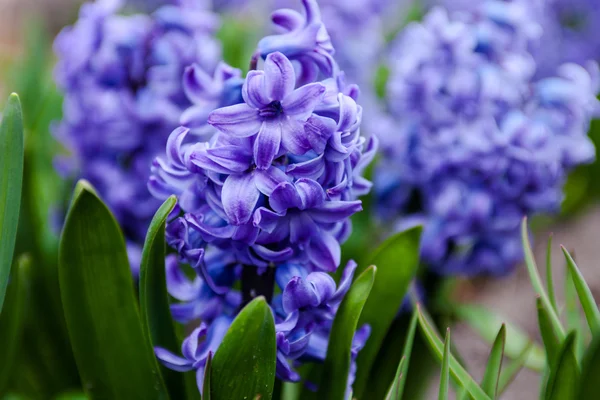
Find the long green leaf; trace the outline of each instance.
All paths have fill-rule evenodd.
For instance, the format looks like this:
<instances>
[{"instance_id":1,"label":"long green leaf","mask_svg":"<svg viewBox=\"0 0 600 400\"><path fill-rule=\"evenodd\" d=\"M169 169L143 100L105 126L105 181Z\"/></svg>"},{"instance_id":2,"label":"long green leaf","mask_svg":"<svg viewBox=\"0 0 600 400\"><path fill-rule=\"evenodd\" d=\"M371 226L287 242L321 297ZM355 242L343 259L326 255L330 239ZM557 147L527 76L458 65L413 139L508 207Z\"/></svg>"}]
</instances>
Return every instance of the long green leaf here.
<instances>
[{"instance_id":1,"label":"long green leaf","mask_svg":"<svg viewBox=\"0 0 600 400\"><path fill-rule=\"evenodd\" d=\"M442 359L442 366L441 370L438 400L447 400L449 393L449 372L450 350L450 330L451 329L447 328L444 344Z\"/></svg>"},{"instance_id":2,"label":"long green leaf","mask_svg":"<svg viewBox=\"0 0 600 400\"><path fill-rule=\"evenodd\" d=\"M554 285L551 257L552 244L552 240L553 236L550 233L548 240L546 252L546 277L548 294L550 302L555 312L558 313L558 310Z\"/></svg>"},{"instance_id":3,"label":"long green leaf","mask_svg":"<svg viewBox=\"0 0 600 400\"><path fill-rule=\"evenodd\" d=\"M6 302L7 306L0 315L0 345L2 349L2 357L0 357L0 394L7 393L9 381L17 372L17 362L18 352L22 343L21 338L24 327L29 280L29 273L31 260L28 255L23 255L16 261L16 267L11 274L12 279L7 289Z\"/></svg>"},{"instance_id":4,"label":"long green leaf","mask_svg":"<svg viewBox=\"0 0 600 400\"><path fill-rule=\"evenodd\" d=\"M562 245L561 248L566 258L567 266L572 278L590 329L593 334L597 333L600 327L600 312L590 289L572 257Z\"/></svg>"},{"instance_id":5,"label":"long green leaf","mask_svg":"<svg viewBox=\"0 0 600 400\"><path fill-rule=\"evenodd\" d=\"M487 395L477 383L451 354L450 356L449 364L451 374L460 386L467 390L472 397L476 400L487 400L491 399ZM441 361L443 356L443 344L435 330L428 321L428 317L426 317L425 312L419 305L418 308L418 313L419 325L429 344L431 349L436 357Z\"/></svg>"},{"instance_id":6,"label":"long green leaf","mask_svg":"<svg viewBox=\"0 0 600 400\"><path fill-rule=\"evenodd\" d=\"M521 229L522 242L525 256L525 263L529 274L530 280L535 292L537 293L548 313L550 322L553 326L559 340L563 341L565 337L565 333L559 318L553 307L551 302L546 293L540 277L528 237L527 218L525 217L522 222Z\"/></svg>"},{"instance_id":7,"label":"long green leaf","mask_svg":"<svg viewBox=\"0 0 600 400\"><path fill-rule=\"evenodd\" d=\"M551 368L546 387L545 396L545 400L560 400L573 399L577 392L577 385L580 374L579 367L575 355L575 346L576 332L572 332L567 336L558 353L554 364Z\"/></svg>"},{"instance_id":8,"label":"long green leaf","mask_svg":"<svg viewBox=\"0 0 600 400\"><path fill-rule=\"evenodd\" d=\"M408 371L416 329L418 321L418 316L416 311L414 311L410 322L404 346L401 360L398 366L395 378L386 399L391 400L401 400L404 392L404 388Z\"/></svg>"},{"instance_id":9,"label":"long green leaf","mask_svg":"<svg viewBox=\"0 0 600 400\"><path fill-rule=\"evenodd\" d=\"M491 350L481 384L481 387L491 399L495 399L497 396L498 386L504 353L504 351L506 340L506 326L503 324L498 333Z\"/></svg>"},{"instance_id":10,"label":"long green leaf","mask_svg":"<svg viewBox=\"0 0 600 400\"><path fill-rule=\"evenodd\" d=\"M581 377L577 399L600 399L600 334L599 336L594 337L584 356Z\"/></svg>"},{"instance_id":11,"label":"long green leaf","mask_svg":"<svg viewBox=\"0 0 600 400\"><path fill-rule=\"evenodd\" d=\"M116 221L108 209L85 181L80 181L73 201L67 216L60 242L59 261L59 279L63 306L71 343L86 394L92 399L155 399L168 397L160 376L152 348L144 333L137 305L123 236Z\"/></svg>"},{"instance_id":12,"label":"long green leaf","mask_svg":"<svg viewBox=\"0 0 600 400\"><path fill-rule=\"evenodd\" d=\"M212 352L209 352L208 356L206 360L204 373L203 380L203 400L211 400L211 386L212 364Z\"/></svg>"},{"instance_id":13,"label":"long green leaf","mask_svg":"<svg viewBox=\"0 0 600 400\"><path fill-rule=\"evenodd\" d=\"M22 114L20 102L18 96L12 93L2 115L2 121L0 127L0 313L2 309L10 272L15 244L19 217L22 190L24 155L24 140Z\"/></svg>"},{"instance_id":14,"label":"long green leaf","mask_svg":"<svg viewBox=\"0 0 600 400\"><path fill-rule=\"evenodd\" d=\"M374 284L377 268L371 265L355 280L341 304L333 323L330 336L336 339L329 342L324 366L324 370L318 392L319 398L334 400L343 400L346 388L351 359L351 346L361 313Z\"/></svg>"},{"instance_id":15,"label":"long green leaf","mask_svg":"<svg viewBox=\"0 0 600 400\"><path fill-rule=\"evenodd\" d=\"M235 319L227 332L212 361L212 370L210 384L210 395L212 400L243 399L270 399L273 393L275 379L276 351L275 326L272 313L264 297L257 297L243 308Z\"/></svg>"},{"instance_id":16,"label":"long green leaf","mask_svg":"<svg viewBox=\"0 0 600 400\"><path fill-rule=\"evenodd\" d=\"M388 331L401 306L402 302L406 295L410 284L414 278L419 262L419 244L422 227L416 227L395 235L386 240L375 253L369 264L377 266L377 278L374 283L372 292L365 305L359 321L359 325L369 324L371 328L369 339L357 358L357 374L354 386L355 393L359 398L364 392L373 364Z\"/></svg>"},{"instance_id":17,"label":"long green leaf","mask_svg":"<svg viewBox=\"0 0 600 400\"><path fill-rule=\"evenodd\" d=\"M521 355L511 362L506 367L502 369L498 385L498 389L497 393L499 397L506 389L522 369L523 368L528 357L528 353L532 350L532 346L531 346L524 349Z\"/></svg>"},{"instance_id":18,"label":"long green leaf","mask_svg":"<svg viewBox=\"0 0 600 400\"><path fill-rule=\"evenodd\" d=\"M525 362L526 367L539 372L543 371L546 365L546 359L544 349L535 343L521 330L515 325L510 323L506 323L504 318L483 307L472 304L463 304L453 306L453 312L479 334L489 345L493 344L498 331L501 329L502 325L506 325L506 342L504 351L506 356L513 359L519 358L525 349L529 349L527 358Z\"/></svg>"},{"instance_id":19,"label":"long green leaf","mask_svg":"<svg viewBox=\"0 0 600 400\"><path fill-rule=\"evenodd\" d=\"M139 290L142 325L149 341L153 347L159 346L177 353L179 346L169 307L169 299L166 287L165 264L165 233L166 219L176 205L176 200L174 195L165 201L156 213L150 224L143 249L139 280ZM183 374L161 366L160 370L166 386L170 395L173 399L186 399L186 394Z\"/></svg>"},{"instance_id":20,"label":"long green leaf","mask_svg":"<svg viewBox=\"0 0 600 400\"><path fill-rule=\"evenodd\" d=\"M536 300L539 328L546 352L546 357L550 365L555 358L560 346L560 344L553 326L550 322L550 318L547 310L539 297Z\"/></svg>"}]
</instances>

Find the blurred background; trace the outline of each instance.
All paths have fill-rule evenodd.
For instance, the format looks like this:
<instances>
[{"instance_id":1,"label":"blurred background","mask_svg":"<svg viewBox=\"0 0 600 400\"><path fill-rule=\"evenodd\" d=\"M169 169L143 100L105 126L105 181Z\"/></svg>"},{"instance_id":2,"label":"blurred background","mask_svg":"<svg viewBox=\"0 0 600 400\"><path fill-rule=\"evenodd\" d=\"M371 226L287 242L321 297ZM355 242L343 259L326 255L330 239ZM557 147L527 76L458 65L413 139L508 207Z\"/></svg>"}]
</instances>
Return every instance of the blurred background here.
<instances>
[{"instance_id":1,"label":"blurred background","mask_svg":"<svg viewBox=\"0 0 600 400\"><path fill-rule=\"evenodd\" d=\"M32 211L29 217L36 220L24 225L36 232L21 232L26 239L18 241L21 246L31 246L31 251L40 248L52 249L57 234L51 224L53 210L44 205L59 204L63 201L64 185L52 170L52 154L61 150L50 134L50 123L61 118L61 97L52 79L52 69L55 59L52 50L53 39L61 28L76 21L80 0L0 0L0 99L5 99L10 92L18 92L23 103L27 135L27 172L29 178L24 201ZM552 231L555 245L552 254L556 283L561 300L564 284L564 259L560 253L559 244L575 251L579 265L596 298L600 298L600 247L598 241L600 230L600 205L598 201L600 190L600 164L598 160L593 164L584 166L572 172L566 187L566 196L562 214L554 218L539 218L535 221L536 233L535 249L538 260L544 260L546 248L545 239ZM539 341L535 301L525 269L520 266L511 275L501 278L460 279L452 285L452 296L461 302L479 304L500 315L503 320L512 322ZM467 324L459 323L454 326L453 335L458 349L476 379L481 379L490 347ZM507 399L535 399L539 389L536 373L524 369L502 398ZM50 315L43 321L31 321L32 325L44 326L34 338L30 338L37 351L61 353L67 347L66 343L47 345L53 338L43 338L45 330L50 337L62 329ZM53 377L40 378L33 369L23 372L20 385L52 385ZM595 121L589 133L595 143L600 135L600 124ZM40 285L34 296L53 298L53 294L44 293ZM433 385L430 398L436 398L437 388ZM60 364L51 369L60 375ZM68 354L62 353L57 359L68 358Z\"/></svg>"}]
</instances>

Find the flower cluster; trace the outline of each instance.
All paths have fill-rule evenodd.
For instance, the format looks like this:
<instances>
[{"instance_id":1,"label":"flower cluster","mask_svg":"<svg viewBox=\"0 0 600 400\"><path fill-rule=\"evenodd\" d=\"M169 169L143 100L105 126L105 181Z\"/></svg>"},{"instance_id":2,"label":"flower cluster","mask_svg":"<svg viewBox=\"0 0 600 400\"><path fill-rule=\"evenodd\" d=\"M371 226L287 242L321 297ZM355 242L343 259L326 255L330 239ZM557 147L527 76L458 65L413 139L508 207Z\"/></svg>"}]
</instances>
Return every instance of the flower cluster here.
<instances>
[{"instance_id":1,"label":"flower cluster","mask_svg":"<svg viewBox=\"0 0 600 400\"><path fill-rule=\"evenodd\" d=\"M293 367L299 362L324 360L332 322L339 305L351 282L356 265L349 263L338 286L327 273L336 271L341 261L340 245L349 235L351 228L349 217L362 209L358 196L368 193L371 185L361 174L375 154L376 142L359 135L363 109L357 104L358 87L344 84L344 77L333 57L333 49L315 0L303 0L305 15L289 10L275 11L273 20L284 32L261 39L250 73L242 80L240 72L222 63L210 75L199 65L185 71L184 86L193 105L183 113L182 126L174 130L168 140L166 155L154 161L148 187L157 198L177 194L179 215L167 225L167 241L178 252L178 261L192 266L198 275L194 281L187 280L177 266L177 260L169 260L169 291L182 302L172 306L175 319L185 322L200 318L204 324L193 335L207 335L206 345L193 351L184 346L182 359L159 348L157 354L167 365L177 369L202 369L212 341L208 339L213 331L223 332L220 324L231 320L243 305L256 295L264 295L270 302L276 322L277 342L277 376L283 380L298 381L300 377ZM369 333L369 327L363 327L355 335L355 353L364 345ZM273 296L276 284L282 294ZM206 141L197 141L200 134Z\"/></svg>"},{"instance_id":2,"label":"flower cluster","mask_svg":"<svg viewBox=\"0 0 600 400\"><path fill-rule=\"evenodd\" d=\"M425 225L422 243L422 260L438 273L482 274L505 274L522 257L517 227L522 216L554 211L559 207L562 197L562 185L569 169L594 159L594 147L586 135L591 116L599 108L595 97L598 87L596 65L589 65L588 69L576 64L566 64L560 67L556 76L536 80L536 64L528 49L539 39L541 31L532 23L523 4L517 2L485 1L476 11L449 16L443 9L433 9L421 23L410 24L397 41L392 55L391 78L388 87L388 105L397 122L396 128L381 135L382 159L375 174L375 184L381 214L387 218L401 216L399 225L404 226L418 222Z\"/></svg>"},{"instance_id":3,"label":"flower cluster","mask_svg":"<svg viewBox=\"0 0 600 400\"><path fill-rule=\"evenodd\" d=\"M123 228L128 241L130 259L134 273L139 263L139 245L143 241L149 222L159 203L147 190L146 184L152 159L163 151L170 131L178 126L181 113L191 104L183 91L182 76L185 67L195 62L212 74L220 57L220 46L213 36L218 24L218 18L195 2L181 0L180 5L170 4L160 7L150 16L142 14L122 15L118 11L129 5L119 0L100 0L82 5L76 25L65 28L56 39L55 47L59 60L55 75L65 94L63 119L55 128L55 134L71 153L71 157L57 160L57 165L66 176L87 178L94 185L112 209Z\"/></svg>"}]
</instances>

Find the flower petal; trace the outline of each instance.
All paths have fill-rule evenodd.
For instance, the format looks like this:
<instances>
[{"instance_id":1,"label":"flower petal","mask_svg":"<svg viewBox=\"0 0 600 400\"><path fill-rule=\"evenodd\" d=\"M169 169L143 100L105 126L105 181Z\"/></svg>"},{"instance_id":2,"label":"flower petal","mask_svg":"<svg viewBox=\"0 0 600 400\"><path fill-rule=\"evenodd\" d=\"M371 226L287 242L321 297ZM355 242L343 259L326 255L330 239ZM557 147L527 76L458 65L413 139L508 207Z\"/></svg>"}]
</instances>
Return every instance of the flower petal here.
<instances>
[{"instance_id":1,"label":"flower petal","mask_svg":"<svg viewBox=\"0 0 600 400\"><path fill-rule=\"evenodd\" d=\"M275 52L267 55L264 65L264 70L265 76L264 80L266 93L269 97L271 101L281 101L294 90L295 82L295 74L292 63L280 52Z\"/></svg>"},{"instance_id":2,"label":"flower petal","mask_svg":"<svg viewBox=\"0 0 600 400\"><path fill-rule=\"evenodd\" d=\"M312 115L306 122L304 125L305 133L308 141L311 145L312 149L319 154L323 154L325 150L327 142L332 135L336 130L336 124L333 119L316 115Z\"/></svg>"},{"instance_id":3,"label":"flower petal","mask_svg":"<svg viewBox=\"0 0 600 400\"><path fill-rule=\"evenodd\" d=\"M323 155L318 155L320 156L302 162L288 165L285 172L295 178L305 178L316 179L320 177L323 173L325 168L325 164L323 160Z\"/></svg>"},{"instance_id":4,"label":"flower petal","mask_svg":"<svg viewBox=\"0 0 600 400\"><path fill-rule=\"evenodd\" d=\"M193 369L192 362L181 357L177 356L166 349L159 347L155 347L154 349L156 357L168 368L180 372L185 372L189 371Z\"/></svg>"},{"instance_id":5,"label":"flower petal","mask_svg":"<svg viewBox=\"0 0 600 400\"><path fill-rule=\"evenodd\" d=\"M319 298L312 284L305 280L299 277L293 277L283 290L282 297L282 302L283 308L286 313L291 313L302 308L312 306L310 307L315 307L319 305Z\"/></svg>"},{"instance_id":6,"label":"flower petal","mask_svg":"<svg viewBox=\"0 0 600 400\"><path fill-rule=\"evenodd\" d=\"M315 221L323 223L335 223L340 222L358 212L362 210L362 203L359 199L354 201L328 201L318 208L310 210L310 214Z\"/></svg>"},{"instance_id":7,"label":"flower petal","mask_svg":"<svg viewBox=\"0 0 600 400\"><path fill-rule=\"evenodd\" d=\"M281 118L281 141L285 149L292 154L301 155L305 154L309 150L311 149L311 145L306 135L303 123L293 118L287 117Z\"/></svg>"},{"instance_id":8,"label":"flower petal","mask_svg":"<svg viewBox=\"0 0 600 400\"><path fill-rule=\"evenodd\" d=\"M263 230L271 233L282 219L283 215L279 214L264 207L260 207L254 212L253 222L254 226L258 227Z\"/></svg>"},{"instance_id":9,"label":"flower petal","mask_svg":"<svg viewBox=\"0 0 600 400\"><path fill-rule=\"evenodd\" d=\"M252 246L252 249L256 255L257 255L261 258L270 262L281 262L286 261L293 255L293 251L291 248L287 247L282 250L271 250L261 245L256 244Z\"/></svg>"},{"instance_id":10,"label":"flower petal","mask_svg":"<svg viewBox=\"0 0 600 400\"><path fill-rule=\"evenodd\" d=\"M242 103L214 110L208 117L208 123L216 128L223 133L238 137L246 137L251 136L257 133L261 126L261 120L256 109L252 108L246 104Z\"/></svg>"},{"instance_id":11,"label":"flower petal","mask_svg":"<svg viewBox=\"0 0 600 400\"><path fill-rule=\"evenodd\" d=\"M254 179L252 173L245 173L243 174L231 175L226 179L222 189L222 200L224 209L230 223L234 225L241 225L247 223L252 216L255 207L258 201L260 194L254 183Z\"/></svg>"},{"instance_id":12,"label":"flower petal","mask_svg":"<svg viewBox=\"0 0 600 400\"><path fill-rule=\"evenodd\" d=\"M328 301L336 292L336 284L333 278L329 274L322 272L312 272L307 276L306 280L312 284L319 299L319 305L321 305Z\"/></svg>"},{"instance_id":13,"label":"flower petal","mask_svg":"<svg viewBox=\"0 0 600 400\"><path fill-rule=\"evenodd\" d=\"M170 295L180 301L189 301L197 297L200 289L200 281L191 281L183 272L179 266L179 264L175 255L168 255L165 261L166 267L166 278L167 288Z\"/></svg>"},{"instance_id":14,"label":"flower petal","mask_svg":"<svg viewBox=\"0 0 600 400\"><path fill-rule=\"evenodd\" d=\"M310 179L304 178L300 178L295 184L297 192L301 199L302 203L300 209L304 210L322 206L325 201L326 196L324 191L321 185L317 181Z\"/></svg>"},{"instance_id":15,"label":"flower petal","mask_svg":"<svg viewBox=\"0 0 600 400\"><path fill-rule=\"evenodd\" d=\"M183 79L183 90L188 99L194 103L199 103L206 99L207 95L211 95L213 90L213 78L205 72L198 64L194 64L185 68Z\"/></svg>"},{"instance_id":16,"label":"flower petal","mask_svg":"<svg viewBox=\"0 0 600 400\"><path fill-rule=\"evenodd\" d=\"M263 108L271 102L266 93L264 81L264 71L258 71L254 70L248 72L247 76L242 88L242 96L245 102L250 106L257 109Z\"/></svg>"},{"instance_id":17,"label":"flower petal","mask_svg":"<svg viewBox=\"0 0 600 400\"><path fill-rule=\"evenodd\" d=\"M279 151L281 142L282 128L278 120L265 120L260 128L254 144L254 157L255 163L258 169L266 169L270 167L274 159Z\"/></svg>"},{"instance_id":18,"label":"flower petal","mask_svg":"<svg viewBox=\"0 0 600 400\"><path fill-rule=\"evenodd\" d=\"M340 245L336 239L330 234L324 231L322 231L319 236L315 237L311 240L307 249L307 254L309 259L316 268L329 272L334 272L337 268L340 262L341 256L341 252Z\"/></svg>"},{"instance_id":19,"label":"flower petal","mask_svg":"<svg viewBox=\"0 0 600 400\"><path fill-rule=\"evenodd\" d=\"M341 302L341 301L351 286L354 274L357 267L357 263L353 260L349 260L346 266L343 271L336 291L329 301L330 304L335 304Z\"/></svg>"},{"instance_id":20,"label":"flower petal","mask_svg":"<svg viewBox=\"0 0 600 400\"><path fill-rule=\"evenodd\" d=\"M301 213L296 213L291 216L289 221L290 229L290 241L293 243L305 243L320 232L318 228L310 216L303 212Z\"/></svg>"},{"instance_id":21,"label":"flower petal","mask_svg":"<svg viewBox=\"0 0 600 400\"><path fill-rule=\"evenodd\" d=\"M301 27L304 23L304 19L302 15L296 11L291 9L284 9L286 8L277 10L272 13L271 18L274 24L282 28L287 31L292 31Z\"/></svg>"},{"instance_id":22,"label":"flower petal","mask_svg":"<svg viewBox=\"0 0 600 400\"><path fill-rule=\"evenodd\" d=\"M277 185L283 182L289 182L292 180L283 171L276 167L272 167L265 170L254 170L255 179L255 183L259 191L264 194L270 196Z\"/></svg>"},{"instance_id":23,"label":"flower petal","mask_svg":"<svg viewBox=\"0 0 600 400\"><path fill-rule=\"evenodd\" d=\"M281 104L286 114L291 115L299 119L305 120L312 114L314 110L322 101L326 88L323 84L317 82L305 85L294 90L294 91L284 98Z\"/></svg>"},{"instance_id":24,"label":"flower petal","mask_svg":"<svg viewBox=\"0 0 600 400\"><path fill-rule=\"evenodd\" d=\"M302 203L302 200L297 191L294 185L288 182L283 182L276 187L269 198L269 204L273 210L280 213L286 211L287 209L300 207Z\"/></svg>"}]
</instances>

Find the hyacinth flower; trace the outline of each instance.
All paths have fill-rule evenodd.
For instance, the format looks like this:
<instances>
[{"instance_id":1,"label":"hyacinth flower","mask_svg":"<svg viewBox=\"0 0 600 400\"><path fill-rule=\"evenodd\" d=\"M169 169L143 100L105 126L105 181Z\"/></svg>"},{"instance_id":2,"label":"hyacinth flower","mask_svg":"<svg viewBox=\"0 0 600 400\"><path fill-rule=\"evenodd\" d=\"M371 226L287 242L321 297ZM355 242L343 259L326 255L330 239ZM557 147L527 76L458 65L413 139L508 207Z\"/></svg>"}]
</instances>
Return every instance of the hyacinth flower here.
<instances>
[{"instance_id":1,"label":"hyacinth flower","mask_svg":"<svg viewBox=\"0 0 600 400\"><path fill-rule=\"evenodd\" d=\"M594 160L594 148L587 135L590 118L599 110L595 95L598 89L597 65L563 65L555 76L536 79L536 62L529 50L540 38L540 30L531 24L526 5L519 2L487 1L470 14L449 15L444 9L437 8L428 13L422 23L411 24L397 40L391 55L391 76L388 86L388 106L396 120L396 127L381 135L383 157L374 176L380 215L397 220L396 229L418 223L424 224L421 252L422 261L439 274L506 274L522 257L518 229L521 216L557 211L562 198L562 188L568 172L574 167Z\"/></svg>"},{"instance_id":2,"label":"hyacinth flower","mask_svg":"<svg viewBox=\"0 0 600 400\"><path fill-rule=\"evenodd\" d=\"M328 37L315 2L305 1L306 17L283 10L274 13L296 21L286 33L268 37L259 43L258 53L263 61L252 60L252 69L239 85L239 72L221 69L211 76L195 67L189 68L184 75L184 84L193 104L181 120L186 123L172 132L166 147L166 156L155 158L147 187L159 200L174 193L178 198L178 207L166 229L167 243L178 252L178 262L189 264L198 276L192 281L183 278L175 262L169 266L169 291L182 302L172 305L172 311L180 322L201 318L210 331L212 322L223 316L233 319L242 306L261 294L268 300L275 318L277 342L277 377L290 381L301 380L296 367L304 362L323 362L334 317L353 277L356 264L349 263L338 286L326 272L334 272L341 262L340 245L351 232L350 216L363 209L358 196L368 192L372 185L361 175L376 151L376 141L359 135L363 110L357 102L358 90L354 85L347 85L333 58L334 68L322 68L323 37ZM370 333L367 326L357 330L354 341L353 361ZM185 368L202 369L204 361L186 356ZM298 35L310 37L299 47ZM201 129L203 141L193 131ZM219 313L206 311L209 305ZM308 68L315 73L305 74Z\"/></svg>"},{"instance_id":3,"label":"hyacinth flower","mask_svg":"<svg viewBox=\"0 0 600 400\"><path fill-rule=\"evenodd\" d=\"M164 5L150 15L140 14L121 15L120 11L132 9L129 2L117 0L100 0L82 5L78 21L60 33L54 43L58 61L54 76L64 93L63 118L54 128L55 135L71 154L56 160L57 167L64 177L88 179L105 199L122 226L128 241L130 261L134 273L139 267L140 247L150 220L159 203L149 192L146 187L151 162L164 148L169 132L179 125L181 115L192 103L186 94L181 77L186 67L195 64L212 74L217 73L221 47L214 37L218 24L218 17L194 1L179 1Z\"/></svg>"}]
</instances>

